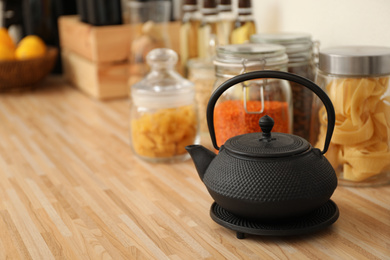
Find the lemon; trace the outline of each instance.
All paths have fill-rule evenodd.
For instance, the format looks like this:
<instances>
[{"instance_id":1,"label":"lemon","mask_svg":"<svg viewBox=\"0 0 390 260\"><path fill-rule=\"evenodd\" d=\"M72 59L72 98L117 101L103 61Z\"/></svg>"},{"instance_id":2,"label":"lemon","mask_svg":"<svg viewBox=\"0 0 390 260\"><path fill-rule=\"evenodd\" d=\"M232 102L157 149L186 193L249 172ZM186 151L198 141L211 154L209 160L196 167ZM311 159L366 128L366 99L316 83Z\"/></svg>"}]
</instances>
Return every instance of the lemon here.
<instances>
[{"instance_id":1,"label":"lemon","mask_svg":"<svg viewBox=\"0 0 390 260\"><path fill-rule=\"evenodd\" d=\"M18 45L15 52L15 57L19 60L21 60L35 58L44 56L46 52L46 46L43 40L39 37L35 35L28 35L21 40Z\"/></svg>"},{"instance_id":2,"label":"lemon","mask_svg":"<svg viewBox=\"0 0 390 260\"><path fill-rule=\"evenodd\" d=\"M7 45L0 43L0 61L12 60L16 59L15 58L14 50L12 49Z\"/></svg>"},{"instance_id":3,"label":"lemon","mask_svg":"<svg viewBox=\"0 0 390 260\"><path fill-rule=\"evenodd\" d=\"M7 29L3 27L1 27L0 30L0 44L3 45L7 46L9 49L13 50L15 49L15 45L14 42L10 36Z\"/></svg>"}]
</instances>

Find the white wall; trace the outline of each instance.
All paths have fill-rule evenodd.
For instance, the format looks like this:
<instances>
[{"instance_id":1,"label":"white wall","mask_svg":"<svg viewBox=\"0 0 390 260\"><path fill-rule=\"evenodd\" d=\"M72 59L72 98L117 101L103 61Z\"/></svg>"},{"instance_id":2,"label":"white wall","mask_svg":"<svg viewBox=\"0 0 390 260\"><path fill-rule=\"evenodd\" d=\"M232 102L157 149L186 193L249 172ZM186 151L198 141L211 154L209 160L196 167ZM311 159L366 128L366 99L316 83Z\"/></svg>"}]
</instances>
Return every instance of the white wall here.
<instances>
[{"instance_id":1,"label":"white wall","mask_svg":"<svg viewBox=\"0 0 390 260\"><path fill-rule=\"evenodd\" d=\"M304 32L312 34L314 40L319 40L321 48L339 45L377 45L390 47L390 0L252 0L253 9L257 27L259 33L268 32Z\"/></svg>"}]
</instances>

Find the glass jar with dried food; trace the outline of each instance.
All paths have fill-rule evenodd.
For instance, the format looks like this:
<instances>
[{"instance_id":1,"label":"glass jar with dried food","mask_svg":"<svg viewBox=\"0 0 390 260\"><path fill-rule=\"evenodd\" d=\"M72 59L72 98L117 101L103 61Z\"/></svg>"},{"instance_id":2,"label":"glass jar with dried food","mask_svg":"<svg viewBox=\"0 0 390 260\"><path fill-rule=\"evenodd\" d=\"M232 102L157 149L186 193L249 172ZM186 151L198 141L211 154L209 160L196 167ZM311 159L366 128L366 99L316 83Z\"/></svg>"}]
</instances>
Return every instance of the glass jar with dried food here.
<instances>
[{"instance_id":1,"label":"glass jar with dried food","mask_svg":"<svg viewBox=\"0 0 390 260\"><path fill-rule=\"evenodd\" d=\"M147 61L151 69L144 79L132 86L131 93L132 102L130 124L131 142L131 146L135 154L144 159L153 162L169 162L181 160L189 158L184 146L198 142L198 127L197 112L194 98L195 94L193 83L183 78L174 68L178 60L178 56L173 50L162 48L152 50L147 56Z\"/></svg>"},{"instance_id":2,"label":"glass jar with dried food","mask_svg":"<svg viewBox=\"0 0 390 260\"><path fill-rule=\"evenodd\" d=\"M234 86L225 92L219 99L214 111L214 123L217 143L220 147L228 139L234 136L258 131L258 122L261 117L267 114L273 118L279 123L274 126L273 131L287 133L291 133L292 121L292 111L291 106L292 96L289 82L278 79L260 79L241 83ZM287 71L287 58L284 46L269 44L253 44L247 44L227 45L217 47L217 54L214 62L216 74L216 80L213 87L216 88L228 79L245 72L260 70L272 70Z\"/></svg>"},{"instance_id":3,"label":"glass jar with dried food","mask_svg":"<svg viewBox=\"0 0 390 260\"><path fill-rule=\"evenodd\" d=\"M299 75L308 79L314 81L316 68L313 51L316 45L312 40L310 34L302 33L265 33L263 34L255 34L251 36L251 42L258 43L267 43L283 45L286 49L286 53L288 56L288 72ZM310 135L310 125L312 105L313 93L308 89L297 83L290 82L293 96L293 134L303 137L307 140L311 140Z\"/></svg>"},{"instance_id":4,"label":"glass jar with dried food","mask_svg":"<svg viewBox=\"0 0 390 260\"><path fill-rule=\"evenodd\" d=\"M220 0L218 4L218 15L217 30L217 34L218 44L220 45L224 45L231 44L231 34L233 30L236 17L232 9L232 1L230 0Z\"/></svg>"},{"instance_id":5,"label":"glass jar with dried food","mask_svg":"<svg viewBox=\"0 0 390 260\"><path fill-rule=\"evenodd\" d=\"M326 156L334 168L339 177L339 183L343 185L364 186L386 184L390 183L390 48L375 46L342 46L321 50L319 56L319 70L315 82L326 91L333 103L336 114L336 124L332 139ZM316 146L320 147L323 143L326 130L327 118L323 108L315 98L314 105L315 111L312 124L313 132L317 134L318 138Z\"/></svg>"},{"instance_id":6,"label":"glass jar with dried food","mask_svg":"<svg viewBox=\"0 0 390 260\"><path fill-rule=\"evenodd\" d=\"M199 59L189 59L188 66L189 72L188 79L195 84L195 97L198 111L200 135L202 144L206 145L210 143L210 139L208 127L207 125L206 114L207 105L211 95L213 88L215 80L215 76L214 65L212 60L206 59Z\"/></svg>"},{"instance_id":7,"label":"glass jar with dried food","mask_svg":"<svg viewBox=\"0 0 390 260\"><path fill-rule=\"evenodd\" d=\"M207 58L213 55L215 51L215 46L219 45L218 44L217 35L217 27L218 15L217 4L216 0L203 0L203 4L201 10L202 17L201 22L198 29L198 58Z\"/></svg>"},{"instance_id":8,"label":"glass jar with dried food","mask_svg":"<svg viewBox=\"0 0 390 260\"><path fill-rule=\"evenodd\" d=\"M180 31L180 59L181 65L185 75L187 75L187 68L188 64L187 63L189 59L198 58L198 29L200 25L201 15L198 9L197 0L185 0L182 7L183 14L181 22Z\"/></svg>"}]
</instances>

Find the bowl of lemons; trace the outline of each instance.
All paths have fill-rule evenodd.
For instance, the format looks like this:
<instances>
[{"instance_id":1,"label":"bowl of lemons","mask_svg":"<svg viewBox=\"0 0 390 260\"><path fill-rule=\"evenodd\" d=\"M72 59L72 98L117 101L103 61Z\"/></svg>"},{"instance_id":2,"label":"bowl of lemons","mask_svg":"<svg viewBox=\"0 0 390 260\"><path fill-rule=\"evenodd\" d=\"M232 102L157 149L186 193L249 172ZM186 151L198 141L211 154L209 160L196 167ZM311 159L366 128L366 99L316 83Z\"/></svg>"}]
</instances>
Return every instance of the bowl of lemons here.
<instances>
[{"instance_id":1,"label":"bowl of lemons","mask_svg":"<svg viewBox=\"0 0 390 260\"><path fill-rule=\"evenodd\" d=\"M26 36L17 43L14 43L6 28L0 28L0 90L18 89L19 88L32 87L41 81L46 75L50 73L54 66L58 55L58 48L47 46L41 38L35 35L30 35Z\"/></svg>"}]
</instances>

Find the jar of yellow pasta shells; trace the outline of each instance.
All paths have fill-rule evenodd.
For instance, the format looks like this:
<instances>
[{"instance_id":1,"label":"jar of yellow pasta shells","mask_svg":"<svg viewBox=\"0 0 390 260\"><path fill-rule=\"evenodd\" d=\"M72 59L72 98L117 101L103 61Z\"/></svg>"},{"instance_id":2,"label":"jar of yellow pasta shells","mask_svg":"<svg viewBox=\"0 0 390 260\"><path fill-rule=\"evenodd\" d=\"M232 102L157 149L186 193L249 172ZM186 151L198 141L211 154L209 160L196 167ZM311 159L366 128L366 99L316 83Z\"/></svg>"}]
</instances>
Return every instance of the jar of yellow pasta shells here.
<instances>
[{"instance_id":1,"label":"jar of yellow pasta shells","mask_svg":"<svg viewBox=\"0 0 390 260\"><path fill-rule=\"evenodd\" d=\"M141 81L131 86L131 109L130 124L131 146L135 154L145 160L152 162L174 162L190 158L185 149L185 146L198 142L198 125L197 112L195 102L195 91L193 83L183 78L179 73L175 71L175 66L178 60L178 55L172 50L164 48L155 49L148 53L146 59L150 67L150 71Z\"/></svg>"},{"instance_id":2,"label":"jar of yellow pasta shells","mask_svg":"<svg viewBox=\"0 0 390 260\"><path fill-rule=\"evenodd\" d=\"M321 50L319 56L319 67L316 79L316 83L326 91L333 103L336 114L336 123L330 146L326 156L334 168L339 177L339 184L354 186L369 186L390 184L390 48L375 46L341 46ZM327 122L326 112L322 104L315 99L313 108L315 109L311 131L317 135L317 147L322 147L325 138Z\"/></svg>"}]
</instances>

